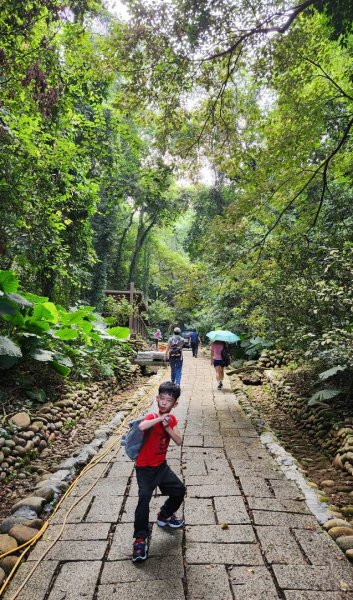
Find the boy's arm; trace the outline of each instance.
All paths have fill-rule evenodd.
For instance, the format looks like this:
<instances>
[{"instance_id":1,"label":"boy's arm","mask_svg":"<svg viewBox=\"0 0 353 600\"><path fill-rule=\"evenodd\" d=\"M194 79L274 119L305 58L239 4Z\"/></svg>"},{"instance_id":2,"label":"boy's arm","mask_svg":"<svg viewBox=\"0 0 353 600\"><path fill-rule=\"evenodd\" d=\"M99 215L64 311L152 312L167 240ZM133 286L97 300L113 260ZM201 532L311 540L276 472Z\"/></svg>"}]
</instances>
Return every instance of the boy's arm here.
<instances>
[{"instance_id":1,"label":"boy's arm","mask_svg":"<svg viewBox=\"0 0 353 600\"><path fill-rule=\"evenodd\" d=\"M169 426L165 426L164 428L166 432L170 435L171 438L179 447L182 443L182 436L176 425L174 428L170 428Z\"/></svg>"},{"instance_id":2,"label":"boy's arm","mask_svg":"<svg viewBox=\"0 0 353 600\"><path fill-rule=\"evenodd\" d=\"M211 346L211 365L213 364L213 360L214 354L213 343Z\"/></svg>"},{"instance_id":3,"label":"boy's arm","mask_svg":"<svg viewBox=\"0 0 353 600\"><path fill-rule=\"evenodd\" d=\"M146 419L139 424L138 427L140 431L145 431L149 429L158 423L162 421L164 417L162 416L163 417L159 417L151 419Z\"/></svg>"}]
</instances>

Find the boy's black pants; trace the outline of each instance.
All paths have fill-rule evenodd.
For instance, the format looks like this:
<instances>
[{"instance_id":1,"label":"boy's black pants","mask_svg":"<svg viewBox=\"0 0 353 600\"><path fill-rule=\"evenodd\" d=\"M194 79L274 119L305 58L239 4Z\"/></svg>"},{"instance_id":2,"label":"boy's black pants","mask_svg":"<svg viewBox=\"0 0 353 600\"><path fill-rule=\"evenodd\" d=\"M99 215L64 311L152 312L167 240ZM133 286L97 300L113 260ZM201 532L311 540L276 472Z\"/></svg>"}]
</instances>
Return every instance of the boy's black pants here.
<instances>
[{"instance_id":1,"label":"boy's black pants","mask_svg":"<svg viewBox=\"0 0 353 600\"><path fill-rule=\"evenodd\" d=\"M168 517L178 510L183 501L186 489L182 482L170 468L166 462L158 466L136 467L136 474L139 491L139 495L138 504L135 513L134 538L147 538L149 532L148 528L149 520L149 505L154 491L158 485L162 495L169 496L160 511L164 517Z\"/></svg>"}]
</instances>

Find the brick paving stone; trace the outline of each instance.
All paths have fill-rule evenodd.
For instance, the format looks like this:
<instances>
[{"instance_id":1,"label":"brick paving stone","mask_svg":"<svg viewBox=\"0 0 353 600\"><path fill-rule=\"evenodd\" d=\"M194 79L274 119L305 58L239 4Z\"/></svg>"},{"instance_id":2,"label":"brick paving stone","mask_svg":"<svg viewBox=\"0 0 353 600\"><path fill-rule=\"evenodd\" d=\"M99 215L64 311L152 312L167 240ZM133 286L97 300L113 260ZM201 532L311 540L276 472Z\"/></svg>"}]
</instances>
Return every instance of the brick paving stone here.
<instances>
[{"instance_id":1,"label":"brick paving stone","mask_svg":"<svg viewBox=\"0 0 353 600\"><path fill-rule=\"evenodd\" d=\"M221 474L226 475L230 478L234 479L232 471L227 462L228 461L220 461L222 460L214 461L207 461L207 458L205 462L208 474L212 475L213 474L217 473Z\"/></svg>"},{"instance_id":2,"label":"brick paving stone","mask_svg":"<svg viewBox=\"0 0 353 600\"><path fill-rule=\"evenodd\" d=\"M256 530L264 553L268 563L273 564L287 564L298 565L307 564L299 545L288 527L275 527L268 526L264 527L257 527Z\"/></svg>"},{"instance_id":3,"label":"brick paving stone","mask_svg":"<svg viewBox=\"0 0 353 600\"><path fill-rule=\"evenodd\" d=\"M98 496L99 495L105 495L109 494L112 496L119 496L124 495L128 481L128 477L125 477L118 478L114 478L110 477L104 478L98 481L92 489L92 495ZM83 481L74 490L72 496L79 496L87 491L90 486Z\"/></svg>"},{"instance_id":4,"label":"brick paving stone","mask_svg":"<svg viewBox=\"0 0 353 600\"><path fill-rule=\"evenodd\" d=\"M185 476L185 483L186 487L192 486L213 485L226 485L229 481L229 476L226 476L217 472L211 473L213 474L203 476L195 475ZM234 481L233 475L230 479Z\"/></svg>"},{"instance_id":5,"label":"brick paving stone","mask_svg":"<svg viewBox=\"0 0 353 600\"><path fill-rule=\"evenodd\" d=\"M214 502L218 523L239 524L243 524L250 523L250 518L247 512L244 501L242 497L215 497Z\"/></svg>"},{"instance_id":6,"label":"brick paving stone","mask_svg":"<svg viewBox=\"0 0 353 600\"><path fill-rule=\"evenodd\" d=\"M208 474L204 460L198 460L192 463L186 463L186 466L184 466L183 471L184 476L186 477L190 475L204 475L206 476Z\"/></svg>"},{"instance_id":7,"label":"brick paving stone","mask_svg":"<svg viewBox=\"0 0 353 600\"><path fill-rule=\"evenodd\" d=\"M108 542L107 540L95 540L94 543L90 540L79 540L67 541L59 540L42 560L47 561L81 561L89 561L100 560L102 559L107 548ZM34 561L41 557L42 553L49 547L53 540L48 539L43 541L38 542L34 549L29 556L28 561Z\"/></svg>"},{"instance_id":8,"label":"brick paving stone","mask_svg":"<svg viewBox=\"0 0 353 600\"><path fill-rule=\"evenodd\" d=\"M269 572L265 567L257 566L249 568L236 566L229 570L229 574L232 588L235 600L277 600L279 597L274 583Z\"/></svg>"},{"instance_id":9,"label":"brick paving stone","mask_svg":"<svg viewBox=\"0 0 353 600\"><path fill-rule=\"evenodd\" d=\"M184 436L183 442L183 446L186 447L195 447L193 446L199 447L203 447L203 436L199 435L200 436Z\"/></svg>"},{"instance_id":10,"label":"brick paving stone","mask_svg":"<svg viewBox=\"0 0 353 600\"><path fill-rule=\"evenodd\" d=\"M186 551L186 562L192 564L203 564L207 563L214 564L222 564L245 565L253 566L254 565L262 565L263 561L258 547L254 544L235 544L197 543L189 542Z\"/></svg>"},{"instance_id":11,"label":"brick paving stone","mask_svg":"<svg viewBox=\"0 0 353 600\"><path fill-rule=\"evenodd\" d=\"M353 583L352 568L347 564L339 568L331 565L319 566L303 565L298 568L298 566L284 565L274 565L273 568L275 576L280 587L287 590L307 590L330 591L343 591L342 586L348 591L352 592L353 588Z\"/></svg>"},{"instance_id":12,"label":"brick paving stone","mask_svg":"<svg viewBox=\"0 0 353 600\"><path fill-rule=\"evenodd\" d=\"M189 498L206 498L218 496L240 496L241 494L240 490L238 486L235 481L230 479L227 484L220 484L199 486L189 486L187 492Z\"/></svg>"},{"instance_id":13,"label":"brick paving stone","mask_svg":"<svg viewBox=\"0 0 353 600\"><path fill-rule=\"evenodd\" d=\"M113 523L117 522L122 505L123 501L123 496L118 496L100 495L95 497L93 502L85 518L85 522L109 522Z\"/></svg>"},{"instance_id":14,"label":"brick paving stone","mask_svg":"<svg viewBox=\"0 0 353 600\"><path fill-rule=\"evenodd\" d=\"M240 437L253 438L257 438L259 437L257 431L254 429L240 429L239 434L240 432Z\"/></svg>"},{"instance_id":15,"label":"brick paving stone","mask_svg":"<svg viewBox=\"0 0 353 600\"><path fill-rule=\"evenodd\" d=\"M208 499L191 499L187 497L184 503L184 512L185 522L187 525L200 524L216 524L216 520L212 501Z\"/></svg>"},{"instance_id":16,"label":"brick paving stone","mask_svg":"<svg viewBox=\"0 0 353 600\"><path fill-rule=\"evenodd\" d=\"M226 569L224 565L188 565L186 572L188 589L187 600L233 600L232 594L230 588L228 576Z\"/></svg>"},{"instance_id":17,"label":"brick paving stone","mask_svg":"<svg viewBox=\"0 0 353 600\"><path fill-rule=\"evenodd\" d=\"M185 600L185 595L182 580L173 580L172 589L162 580L154 581L136 581L128 583L124 583L101 585L98 588L97 600L129 600L133 599L140 600L163 600Z\"/></svg>"},{"instance_id":18,"label":"brick paving stone","mask_svg":"<svg viewBox=\"0 0 353 600\"><path fill-rule=\"evenodd\" d=\"M220 525L209 525L187 526L185 536L187 541L195 542L228 543L242 543L246 542L251 543L257 542L255 536L253 529L250 525L227 525L226 529Z\"/></svg>"},{"instance_id":19,"label":"brick paving stone","mask_svg":"<svg viewBox=\"0 0 353 600\"><path fill-rule=\"evenodd\" d=\"M58 562L51 561L53 562L42 562L37 568L18 596L16 600L44 600L49 585L54 577L56 570L58 566ZM4 595L4 600L11 600L11 599L33 567L33 562L26 562L20 566L16 574L16 577L10 583Z\"/></svg>"},{"instance_id":20,"label":"brick paving stone","mask_svg":"<svg viewBox=\"0 0 353 600\"><path fill-rule=\"evenodd\" d=\"M267 482L264 478L258 477L245 477L241 476L239 479L244 493L247 497L249 495L254 497L269 498L273 498L273 494Z\"/></svg>"},{"instance_id":21,"label":"brick paving stone","mask_svg":"<svg viewBox=\"0 0 353 600\"><path fill-rule=\"evenodd\" d=\"M62 540L106 540L108 536L111 527L111 523L79 523L77 524L69 524L65 526L60 538ZM60 530L60 525L53 525L46 530L45 536L50 539L54 540Z\"/></svg>"},{"instance_id":22,"label":"brick paving stone","mask_svg":"<svg viewBox=\"0 0 353 600\"><path fill-rule=\"evenodd\" d=\"M118 524L114 533L112 541L107 560L112 561L121 560L129 558L131 559L133 539L133 528L132 524L128 523Z\"/></svg>"},{"instance_id":23,"label":"brick paving stone","mask_svg":"<svg viewBox=\"0 0 353 600\"><path fill-rule=\"evenodd\" d=\"M212 460L225 459L225 454L223 449L217 448L212 448L196 447L192 448L191 447L187 448L183 448L182 455L182 459L193 460L198 460L207 458L208 460Z\"/></svg>"},{"instance_id":24,"label":"brick paving stone","mask_svg":"<svg viewBox=\"0 0 353 600\"><path fill-rule=\"evenodd\" d=\"M337 545L325 531L319 532L309 531L301 529L294 529L293 533L299 544L303 550L306 556L313 565L324 565L330 563L337 564L337 561L342 562L344 559L344 555Z\"/></svg>"},{"instance_id":25,"label":"brick paving stone","mask_svg":"<svg viewBox=\"0 0 353 600\"><path fill-rule=\"evenodd\" d=\"M349 596L344 592L321 592L313 591L315 592L305 591L285 591L284 595L286 600L348 600Z\"/></svg>"},{"instance_id":26,"label":"brick paving stone","mask_svg":"<svg viewBox=\"0 0 353 600\"><path fill-rule=\"evenodd\" d=\"M88 495L79 502L71 511L67 516L67 523L77 523L81 522L89 507L93 497L92 495ZM52 518L51 523L55 524L62 523L64 517L69 509L77 502L77 498L67 498L63 503L60 508L57 512Z\"/></svg>"},{"instance_id":27,"label":"brick paving stone","mask_svg":"<svg viewBox=\"0 0 353 600\"><path fill-rule=\"evenodd\" d=\"M149 548L149 556L182 556L183 550L183 529L172 529L168 527L162 528L155 524L154 523L152 530Z\"/></svg>"},{"instance_id":28,"label":"brick paving stone","mask_svg":"<svg viewBox=\"0 0 353 600\"><path fill-rule=\"evenodd\" d=\"M304 514L311 514L305 502L298 500L299 501L294 500L269 498L257 498L249 497L247 498L250 509L266 511L279 512L299 513Z\"/></svg>"},{"instance_id":29,"label":"brick paving stone","mask_svg":"<svg viewBox=\"0 0 353 600\"><path fill-rule=\"evenodd\" d=\"M77 600L81 599L88 600L93 600L95 589L98 579L101 567L101 562L81 562L67 563L62 566L59 574L55 581L53 588L49 595L48 600Z\"/></svg>"},{"instance_id":30,"label":"brick paving stone","mask_svg":"<svg viewBox=\"0 0 353 600\"><path fill-rule=\"evenodd\" d=\"M227 450L227 455L230 460L232 467L234 471L237 476L250 477L261 477L267 479L274 479L285 480L285 475L270 462L272 461L260 461L256 462L248 459L241 459L237 452L237 459L230 457Z\"/></svg>"},{"instance_id":31,"label":"brick paving stone","mask_svg":"<svg viewBox=\"0 0 353 600\"><path fill-rule=\"evenodd\" d=\"M290 481L284 481L270 480L270 483L274 491L275 497L281 499L295 499L299 496L300 497L301 495L295 483Z\"/></svg>"},{"instance_id":32,"label":"brick paving stone","mask_svg":"<svg viewBox=\"0 0 353 600\"><path fill-rule=\"evenodd\" d=\"M130 582L135 581L158 580L165 580L172 581L176 579L181 579L184 575L184 566L182 556L173 556L171 569L171 560L168 555L164 557L158 556L149 556L148 560L143 563L134 563L130 560L125 560L106 562L104 566L101 578L101 584Z\"/></svg>"},{"instance_id":33,"label":"brick paving stone","mask_svg":"<svg viewBox=\"0 0 353 600\"><path fill-rule=\"evenodd\" d=\"M218 435L204 435L203 437L204 441L203 445L205 446L203 447L215 447L213 448L219 447L223 447L223 440L222 436Z\"/></svg>"},{"instance_id":34,"label":"brick paving stone","mask_svg":"<svg viewBox=\"0 0 353 600\"><path fill-rule=\"evenodd\" d=\"M303 514L291 514L290 517L285 513L277 512L261 511L253 511L254 521L256 525L283 526L288 526L296 528L306 528L314 530L319 530L320 528L316 520L311 515Z\"/></svg>"},{"instance_id":35,"label":"brick paving stone","mask_svg":"<svg viewBox=\"0 0 353 600\"><path fill-rule=\"evenodd\" d=\"M127 462L115 462L112 466L111 470L109 472L109 476L116 478L122 476L129 476L132 474L134 467L134 463L131 461Z\"/></svg>"}]
</instances>

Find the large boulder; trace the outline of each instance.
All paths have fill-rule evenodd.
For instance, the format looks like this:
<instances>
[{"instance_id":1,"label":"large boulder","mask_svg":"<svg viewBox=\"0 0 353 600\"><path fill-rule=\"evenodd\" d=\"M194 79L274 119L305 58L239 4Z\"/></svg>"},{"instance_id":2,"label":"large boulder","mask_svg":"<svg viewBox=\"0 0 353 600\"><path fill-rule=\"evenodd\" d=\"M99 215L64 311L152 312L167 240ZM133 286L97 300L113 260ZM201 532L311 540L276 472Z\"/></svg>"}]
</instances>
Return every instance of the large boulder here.
<instances>
[{"instance_id":1,"label":"large boulder","mask_svg":"<svg viewBox=\"0 0 353 600\"><path fill-rule=\"evenodd\" d=\"M41 497L34 496L30 496L23 499L14 504L11 509L11 513L15 513L19 508L24 507L28 507L38 515L41 511L43 507L46 502L45 498Z\"/></svg>"},{"instance_id":2,"label":"large boulder","mask_svg":"<svg viewBox=\"0 0 353 600\"><path fill-rule=\"evenodd\" d=\"M352 550L353 548L353 535L346 535L336 539L336 542L341 549L345 552L348 550Z\"/></svg>"},{"instance_id":3,"label":"large boulder","mask_svg":"<svg viewBox=\"0 0 353 600\"><path fill-rule=\"evenodd\" d=\"M6 574L10 573L12 569L15 565L17 562L19 558L18 556L9 555L2 559L0 563L0 569L2 569Z\"/></svg>"},{"instance_id":4,"label":"large boulder","mask_svg":"<svg viewBox=\"0 0 353 600\"><path fill-rule=\"evenodd\" d=\"M336 518L328 520L324 523L323 528L328 531L329 530L336 527L346 527L350 528L351 526L349 522L345 520L337 518Z\"/></svg>"},{"instance_id":5,"label":"large boulder","mask_svg":"<svg viewBox=\"0 0 353 600\"><path fill-rule=\"evenodd\" d=\"M27 412L20 412L18 413L17 413L10 419L11 423L20 429L26 429L30 426L31 422L31 420Z\"/></svg>"},{"instance_id":6,"label":"large boulder","mask_svg":"<svg viewBox=\"0 0 353 600\"><path fill-rule=\"evenodd\" d=\"M15 539L18 543L20 545L29 541L35 536L38 531L38 530L35 529L24 525L16 525L10 530L9 535Z\"/></svg>"},{"instance_id":7,"label":"large boulder","mask_svg":"<svg viewBox=\"0 0 353 600\"><path fill-rule=\"evenodd\" d=\"M0 555L4 554L9 551L14 550L17 548L17 542L14 538L7 534L0 534Z\"/></svg>"},{"instance_id":8,"label":"large boulder","mask_svg":"<svg viewBox=\"0 0 353 600\"><path fill-rule=\"evenodd\" d=\"M331 528L328 532L331 537L336 540L340 537L345 536L353 536L353 528L349 527L343 527L339 526L341 527L335 527Z\"/></svg>"}]
</instances>

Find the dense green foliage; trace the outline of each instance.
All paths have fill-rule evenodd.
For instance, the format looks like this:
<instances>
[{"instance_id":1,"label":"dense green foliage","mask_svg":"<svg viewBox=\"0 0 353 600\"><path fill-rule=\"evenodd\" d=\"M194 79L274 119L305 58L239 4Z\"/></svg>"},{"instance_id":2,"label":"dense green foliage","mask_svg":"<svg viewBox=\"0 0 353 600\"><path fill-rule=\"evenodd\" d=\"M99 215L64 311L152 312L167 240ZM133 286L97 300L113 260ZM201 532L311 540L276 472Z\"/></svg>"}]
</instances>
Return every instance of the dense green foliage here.
<instances>
[{"instance_id":1,"label":"dense green foliage","mask_svg":"<svg viewBox=\"0 0 353 600\"><path fill-rule=\"evenodd\" d=\"M63 376L69 375L72 369L72 375L81 378L112 376L121 369L124 356L132 355L132 350L127 343L130 333L127 327L109 327L107 322L101 316L94 312L94 306L80 306L69 311L43 297L30 293L18 293L18 281L13 272L1 270L0 275L0 308L1 330L4 335L0 335L0 369L7 369L24 363L28 369L31 363L47 363L58 373Z\"/></svg>"},{"instance_id":2,"label":"dense green foliage","mask_svg":"<svg viewBox=\"0 0 353 600\"><path fill-rule=\"evenodd\" d=\"M221 325L250 337L265 339L286 349L296 349L300 357L322 361L325 367L353 367L352 227L353 105L353 9L343 0L309 0L294 6L284 0L228 1L154 0L125 0L131 14L126 24L113 17L99 2L12 2L0 16L0 31L4 40L0 52L2 102L0 106L1 179L0 246L3 268L15 271L23 286L67 308L79 300L102 309L104 288L126 289L131 281L146 294L150 304L150 323L167 333L174 322L186 327L196 325L202 333ZM117 325L127 317L124 305L114 311ZM211 186L200 182L204 168L215 181Z\"/></svg>"}]
</instances>

